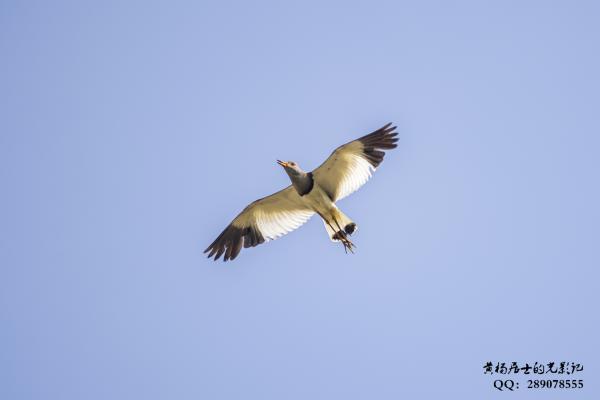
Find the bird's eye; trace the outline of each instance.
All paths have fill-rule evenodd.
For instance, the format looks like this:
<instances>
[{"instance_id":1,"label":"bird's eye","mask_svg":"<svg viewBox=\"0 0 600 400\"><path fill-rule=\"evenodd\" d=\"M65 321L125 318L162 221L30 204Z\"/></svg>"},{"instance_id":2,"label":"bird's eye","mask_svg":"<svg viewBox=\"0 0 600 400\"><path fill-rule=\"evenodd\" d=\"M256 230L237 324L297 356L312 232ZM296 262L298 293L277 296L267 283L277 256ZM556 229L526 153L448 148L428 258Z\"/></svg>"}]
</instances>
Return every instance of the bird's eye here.
<instances>
[{"instance_id":1,"label":"bird's eye","mask_svg":"<svg viewBox=\"0 0 600 400\"><path fill-rule=\"evenodd\" d=\"M291 167L292 166L295 166L295 163L294 162L290 162Z\"/></svg>"}]
</instances>

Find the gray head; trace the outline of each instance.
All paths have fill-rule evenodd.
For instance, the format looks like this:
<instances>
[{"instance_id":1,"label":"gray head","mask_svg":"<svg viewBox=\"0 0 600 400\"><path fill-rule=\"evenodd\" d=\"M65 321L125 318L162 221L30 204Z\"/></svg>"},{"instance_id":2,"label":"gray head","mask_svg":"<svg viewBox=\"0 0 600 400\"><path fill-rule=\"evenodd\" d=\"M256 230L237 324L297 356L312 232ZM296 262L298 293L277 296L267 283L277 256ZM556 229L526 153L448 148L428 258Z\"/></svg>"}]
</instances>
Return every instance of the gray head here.
<instances>
[{"instance_id":1,"label":"gray head","mask_svg":"<svg viewBox=\"0 0 600 400\"><path fill-rule=\"evenodd\" d=\"M312 173L306 173L299 167L297 163L290 161L285 162L277 159L277 163L283 167L292 182L292 184L298 193L298 194L302 196L310 192L313 186L313 182Z\"/></svg>"},{"instance_id":2,"label":"gray head","mask_svg":"<svg viewBox=\"0 0 600 400\"><path fill-rule=\"evenodd\" d=\"M292 176L297 176L301 175L305 173L295 162L291 161L283 162L285 161L277 160L277 163L282 166L289 176L292 178Z\"/></svg>"}]
</instances>

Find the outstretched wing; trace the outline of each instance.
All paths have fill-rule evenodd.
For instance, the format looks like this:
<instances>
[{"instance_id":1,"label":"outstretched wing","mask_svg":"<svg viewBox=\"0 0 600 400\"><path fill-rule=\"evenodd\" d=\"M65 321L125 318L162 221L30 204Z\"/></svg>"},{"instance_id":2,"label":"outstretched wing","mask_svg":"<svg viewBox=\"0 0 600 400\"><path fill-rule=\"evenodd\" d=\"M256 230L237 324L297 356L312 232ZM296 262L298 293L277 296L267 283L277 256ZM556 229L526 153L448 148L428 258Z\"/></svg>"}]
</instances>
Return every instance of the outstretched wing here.
<instances>
[{"instance_id":1,"label":"outstretched wing","mask_svg":"<svg viewBox=\"0 0 600 400\"><path fill-rule=\"evenodd\" d=\"M315 180L328 194L333 201L339 200L349 195L357 190L368 181L372 174L383 160L385 154L384 150L389 150L397 147L396 127L390 123L377 130L356 140L352 141L337 148L322 165L313 171L313 176Z\"/></svg>"},{"instance_id":2,"label":"outstretched wing","mask_svg":"<svg viewBox=\"0 0 600 400\"><path fill-rule=\"evenodd\" d=\"M301 226L315 213L303 204L300 197L292 186L288 186L287 188L254 202L249 205L236 217L204 252L209 252L208 257L212 257L216 260L224 254L224 261L232 260L236 258L242 248L254 247L267 241L275 239Z\"/></svg>"}]
</instances>

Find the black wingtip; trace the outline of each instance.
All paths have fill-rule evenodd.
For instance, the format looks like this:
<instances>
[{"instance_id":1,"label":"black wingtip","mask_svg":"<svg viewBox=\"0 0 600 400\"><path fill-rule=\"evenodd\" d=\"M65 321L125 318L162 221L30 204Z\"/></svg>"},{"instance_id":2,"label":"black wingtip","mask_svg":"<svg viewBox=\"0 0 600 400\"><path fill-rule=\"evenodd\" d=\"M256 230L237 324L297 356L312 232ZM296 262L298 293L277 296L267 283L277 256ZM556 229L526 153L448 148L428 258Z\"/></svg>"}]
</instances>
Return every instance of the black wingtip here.
<instances>
[{"instance_id":1,"label":"black wingtip","mask_svg":"<svg viewBox=\"0 0 600 400\"><path fill-rule=\"evenodd\" d=\"M242 248L253 247L265 242L265 239L259 229L255 226L243 227L238 227L232 224L231 223L203 253L210 252L206 258L214 258L215 262L223 255L223 262L232 261L240 254Z\"/></svg>"},{"instance_id":2,"label":"black wingtip","mask_svg":"<svg viewBox=\"0 0 600 400\"><path fill-rule=\"evenodd\" d=\"M396 148L398 139L395 137L399 134L395 130L397 126L392 126L392 121L373 132L358 139L364 146L363 155L375 169L376 169L383 160L385 153L383 150L390 150Z\"/></svg>"}]
</instances>

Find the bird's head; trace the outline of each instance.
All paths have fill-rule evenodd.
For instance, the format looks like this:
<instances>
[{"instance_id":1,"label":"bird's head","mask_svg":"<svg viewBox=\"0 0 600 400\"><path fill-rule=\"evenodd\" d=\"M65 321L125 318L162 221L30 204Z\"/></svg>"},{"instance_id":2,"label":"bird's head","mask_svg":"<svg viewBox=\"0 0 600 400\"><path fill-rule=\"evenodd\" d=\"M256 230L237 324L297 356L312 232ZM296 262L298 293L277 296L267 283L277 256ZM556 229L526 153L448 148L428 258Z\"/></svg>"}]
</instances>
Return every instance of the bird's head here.
<instances>
[{"instance_id":1,"label":"bird's head","mask_svg":"<svg viewBox=\"0 0 600 400\"><path fill-rule=\"evenodd\" d=\"M277 163L283 167L290 177L290 178L304 174L304 171L299 167L297 163L290 161L284 162L286 161L277 160Z\"/></svg>"}]
</instances>

